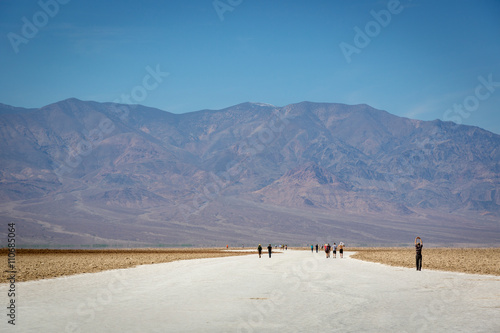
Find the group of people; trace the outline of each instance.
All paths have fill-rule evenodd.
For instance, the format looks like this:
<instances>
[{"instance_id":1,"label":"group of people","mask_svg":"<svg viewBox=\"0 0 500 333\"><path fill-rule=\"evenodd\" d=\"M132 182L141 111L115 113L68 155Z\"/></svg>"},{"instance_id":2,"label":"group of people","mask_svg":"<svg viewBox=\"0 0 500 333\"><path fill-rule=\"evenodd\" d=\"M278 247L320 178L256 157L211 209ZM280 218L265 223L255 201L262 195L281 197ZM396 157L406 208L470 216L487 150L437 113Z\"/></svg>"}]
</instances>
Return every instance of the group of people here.
<instances>
[{"instance_id":1,"label":"group of people","mask_svg":"<svg viewBox=\"0 0 500 333\"><path fill-rule=\"evenodd\" d=\"M328 243L321 246L321 249L325 251L326 255L326 258L336 258L337 251L338 249L339 253L340 258L343 258L343 251L345 246L343 242L340 242L338 246L334 241L333 246ZM311 252L314 252L314 248L316 249L316 253L318 253L319 247L318 243L317 245L311 245ZM330 253L332 253L331 257Z\"/></svg>"},{"instance_id":2,"label":"group of people","mask_svg":"<svg viewBox=\"0 0 500 333\"><path fill-rule=\"evenodd\" d=\"M268 250L269 258L271 258L272 250L272 246L270 243L267 248ZM262 253L262 249L263 249L261 244L259 244L258 247L259 258L261 258Z\"/></svg>"},{"instance_id":3,"label":"group of people","mask_svg":"<svg viewBox=\"0 0 500 333\"><path fill-rule=\"evenodd\" d=\"M334 241L333 246L328 243L321 246L324 250L326 254L326 258L330 258L330 253L332 253L332 258L336 258L336 254L338 249L340 258L343 258L344 243L340 242L338 246ZM415 237L416 261L416 270L421 272L422 264L422 254L423 242L420 237ZM273 246L270 244L267 246L269 258L271 258ZM311 245L311 252L314 252L315 247L317 254L319 249L319 244ZM263 249L261 244L259 244L258 247L259 258L261 258ZM280 245L280 249L287 249L287 245Z\"/></svg>"},{"instance_id":4,"label":"group of people","mask_svg":"<svg viewBox=\"0 0 500 333\"><path fill-rule=\"evenodd\" d=\"M330 251L332 254L331 258L336 258L337 249L338 249L340 258L343 258L343 253L344 245L342 242L337 246L335 242L331 245L328 243L323 246L323 248L326 254L326 258L330 258Z\"/></svg>"},{"instance_id":5,"label":"group of people","mask_svg":"<svg viewBox=\"0 0 500 333\"><path fill-rule=\"evenodd\" d=\"M287 250L288 247L287 244L281 244L279 245L275 245L275 248L278 248L278 246L280 250ZM272 251L273 247L270 243L267 248L268 250L269 258L271 258ZM258 248L259 258L261 258L262 252L263 249L261 244L259 244L257 250Z\"/></svg>"}]
</instances>

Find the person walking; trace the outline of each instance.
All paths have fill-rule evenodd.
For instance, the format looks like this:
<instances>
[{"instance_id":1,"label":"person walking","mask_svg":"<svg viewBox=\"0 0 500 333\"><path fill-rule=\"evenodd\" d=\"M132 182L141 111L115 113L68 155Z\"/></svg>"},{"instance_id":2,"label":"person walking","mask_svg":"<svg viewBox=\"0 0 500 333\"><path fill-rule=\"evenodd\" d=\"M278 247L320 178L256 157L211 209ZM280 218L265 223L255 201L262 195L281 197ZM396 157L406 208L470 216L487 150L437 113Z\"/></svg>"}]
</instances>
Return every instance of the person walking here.
<instances>
[{"instance_id":1,"label":"person walking","mask_svg":"<svg viewBox=\"0 0 500 333\"><path fill-rule=\"evenodd\" d=\"M326 258L329 258L330 256L330 247L329 243L324 245L324 249L326 254Z\"/></svg>"},{"instance_id":2,"label":"person walking","mask_svg":"<svg viewBox=\"0 0 500 333\"><path fill-rule=\"evenodd\" d=\"M340 256L340 258L343 258L343 250L344 246L343 242L340 242L338 247Z\"/></svg>"},{"instance_id":3,"label":"person walking","mask_svg":"<svg viewBox=\"0 0 500 333\"><path fill-rule=\"evenodd\" d=\"M311 251L313 254L314 250L314 245L311 245Z\"/></svg>"},{"instance_id":4,"label":"person walking","mask_svg":"<svg viewBox=\"0 0 500 333\"><path fill-rule=\"evenodd\" d=\"M335 242L334 243L332 247L332 258L336 258L336 256L337 246Z\"/></svg>"},{"instance_id":5,"label":"person walking","mask_svg":"<svg viewBox=\"0 0 500 333\"><path fill-rule=\"evenodd\" d=\"M268 248L269 258L271 258L272 249L272 245L270 243L267 248Z\"/></svg>"},{"instance_id":6,"label":"person walking","mask_svg":"<svg viewBox=\"0 0 500 333\"><path fill-rule=\"evenodd\" d=\"M316 253L318 253L318 250L319 246L317 243L315 247L316 249Z\"/></svg>"},{"instance_id":7,"label":"person walking","mask_svg":"<svg viewBox=\"0 0 500 333\"><path fill-rule=\"evenodd\" d=\"M260 258L261 258L262 251L262 247L260 243L258 246L259 259Z\"/></svg>"},{"instance_id":8,"label":"person walking","mask_svg":"<svg viewBox=\"0 0 500 333\"><path fill-rule=\"evenodd\" d=\"M416 269L417 271L421 271L422 265L422 251L423 243L420 237L416 237L415 239L416 257Z\"/></svg>"}]
</instances>

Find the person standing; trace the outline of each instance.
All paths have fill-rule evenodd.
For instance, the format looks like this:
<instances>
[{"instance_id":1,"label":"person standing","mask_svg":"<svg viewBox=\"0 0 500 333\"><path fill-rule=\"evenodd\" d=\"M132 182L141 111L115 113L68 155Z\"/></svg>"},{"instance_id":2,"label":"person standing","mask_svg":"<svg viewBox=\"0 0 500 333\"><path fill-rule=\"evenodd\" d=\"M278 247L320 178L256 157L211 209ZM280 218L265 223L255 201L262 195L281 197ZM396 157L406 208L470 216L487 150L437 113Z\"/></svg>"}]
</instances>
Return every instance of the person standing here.
<instances>
[{"instance_id":1,"label":"person standing","mask_svg":"<svg viewBox=\"0 0 500 333\"><path fill-rule=\"evenodd\" d=\"M343 242L340 242L338 247L339 249L340 258L343 258L343 250L344 246Z\"/></svg>"},{"instance_id":2,"label":"person standing","mask_svg":"<svg viewBox=\"0 0 500 333\"><path fill-rule=\"evenodd\" d=\"M332 258L336 258L336 256L337 246L335 242L334 243L332 247Z\"/></svg>"},{"instance_id":3,"label":"person standing","mask_svg":"<svg viewBox=\"0 0 500 333\"><path fill-rule=\"evenodd\" d=\"M318 250L319 246L317 243L315 247L316 249L316 253L318 253Z\"/></svg>"},{"instance_id":4,"label":"person standing","mask_svg":"<svg viewBox=\"0 0 500 333\"><path fill-rule=\"evenodd\" d=\"M269 258L271 258L272 249L272 245L270 243L267 248L268 248Z\"/></svg>"},{"instance_id":5,"label":"person standing","mask_svg":"<svg viewBox=\"0 0 500 333\"><path fill-rule=\"evenodd\" d=\"M311 245L311 251L313 254L314 250L314 245Z\"/></svg>"},{"instance_id":6,"label":"person standing","mask_svg":"<svg viewBox=\"0 0 500 333\"><path fill-rule=\"evenodd\" d=\"M415 239L416 257L416 269L417 271L421 271L422 265L422 251L423 243L420 237L416 237Z\"/></svg>"},{"instance_id":7,"label":"person standing","mask_svg":"<svg viewBox=\"0 0 500 333\"><path fill-rule=\"evenodd\" d=\"M262 251L262 247L260 243L258 246L259 259L260 258L261 258Z\"/></svg>"},{"instance_id":8,"label":"person standing","mask_svg":"<svg viewBox=\"0 0 500 333\"><path fill-rule=\"evenodd\" d=\"M330 256L330 246L329 244L325 244L324 247L325 252L326 254L326 258L329 258Z\"/></svg>"}]
</instances>

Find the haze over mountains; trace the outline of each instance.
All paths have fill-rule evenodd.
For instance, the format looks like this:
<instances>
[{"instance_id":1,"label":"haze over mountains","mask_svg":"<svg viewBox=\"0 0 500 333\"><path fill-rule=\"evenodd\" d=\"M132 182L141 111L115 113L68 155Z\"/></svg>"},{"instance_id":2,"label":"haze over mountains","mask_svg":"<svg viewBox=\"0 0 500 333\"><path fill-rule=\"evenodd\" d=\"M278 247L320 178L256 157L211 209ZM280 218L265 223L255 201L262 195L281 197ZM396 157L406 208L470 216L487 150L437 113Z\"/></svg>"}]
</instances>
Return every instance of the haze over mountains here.
<instances>
[{"instance_id":1,"label":"haze over mountains","mask_svg":"<svg viewBox=\"0 0 500 333\"><path fill-rule=\"evenodd\" d=\"M0 221L17 223L19 244L48 244L77 246L82 244L139 245L171 244L218 245L278 242L297 244L342 241L352 244L386 245L409 244L417 234L432 244L498 244L500 237L500 136L480 128L439 121L423 121L401 118L368 106L303 102L280 107L259 103L244 103L220 110L205 110L184 114L174 114L148 107L92 102L69 99L37 109L23 109L0 104Z\"/></svg>"}]
</instances>

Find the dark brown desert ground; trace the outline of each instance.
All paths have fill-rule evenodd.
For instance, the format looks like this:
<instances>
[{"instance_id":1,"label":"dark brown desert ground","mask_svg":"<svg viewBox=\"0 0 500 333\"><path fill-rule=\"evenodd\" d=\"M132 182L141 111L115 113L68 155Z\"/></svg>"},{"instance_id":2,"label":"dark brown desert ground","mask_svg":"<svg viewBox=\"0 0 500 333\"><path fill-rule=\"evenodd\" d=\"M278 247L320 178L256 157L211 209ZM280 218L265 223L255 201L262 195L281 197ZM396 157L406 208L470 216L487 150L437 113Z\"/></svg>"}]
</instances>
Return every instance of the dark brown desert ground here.
<instances>
[{"instance_id":1,"label":"dark brown desert ground","mask_svg":"<svg viewBox=\"0 0 500 333\"><path fill-rule=\"evenodd\" d=\"M474 274L479 274L500 275L500 248L426 248L424 247L422 251L422 271L427 269L460 272ZM404 267L415 268L415 248L348 248L347 251L356 251L357 253L351 257L358 259L372 262L376 262L388 265Z\"/></svg>"},{"instance_id":2,"label":"dark brown desert ground","mask_svg":"<svg viewBox=\"0 0 500 333\"><path fill-rule=\"evenodd\" d=\"M205 249L201 248L181 249L134 249L102 250L54 250L32 249L17 249L16 254L16 282L45 279L84 273L92 273L107 270L133 267L138 265L163 263L180 260L246 255L252 252L234 252L223 249L209 248ZM0 283L5 283L9 277L7 255L8 249L0 249L0 258L4 258L2 262L2 274Z\"/></svg>"}]
</instances>

